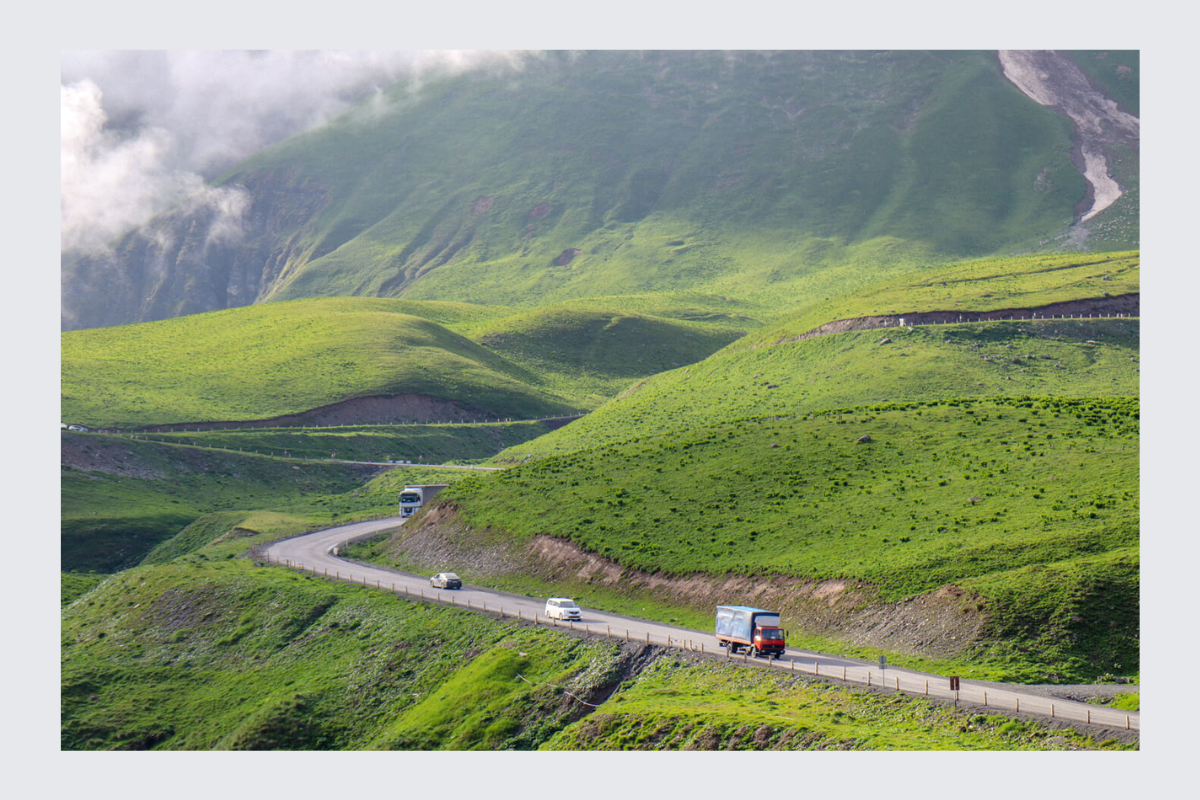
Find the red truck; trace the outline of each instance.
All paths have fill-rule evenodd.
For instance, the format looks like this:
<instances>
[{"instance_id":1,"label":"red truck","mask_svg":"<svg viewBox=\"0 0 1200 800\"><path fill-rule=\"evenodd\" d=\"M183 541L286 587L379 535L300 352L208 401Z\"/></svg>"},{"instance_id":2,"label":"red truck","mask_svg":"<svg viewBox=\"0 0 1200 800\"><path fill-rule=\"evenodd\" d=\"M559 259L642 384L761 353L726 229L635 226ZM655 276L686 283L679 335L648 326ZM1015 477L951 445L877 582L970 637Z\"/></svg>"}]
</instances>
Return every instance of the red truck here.
<instances>
[{"instance_id":1,"label":"red truck","mask_svg":"<svg viewBox=\"0 0 1200 800\"><path fill-rule=\"evenodd\" d=\"M777 659L785 652L784 630L780 627L780 615L776 612L746 606L718 606L716 610L715 634L720 646L729 648L730 654L737 654L742 647L749 648L751 655L757 657L762 656Z\"/></svg>"}]
</instances>

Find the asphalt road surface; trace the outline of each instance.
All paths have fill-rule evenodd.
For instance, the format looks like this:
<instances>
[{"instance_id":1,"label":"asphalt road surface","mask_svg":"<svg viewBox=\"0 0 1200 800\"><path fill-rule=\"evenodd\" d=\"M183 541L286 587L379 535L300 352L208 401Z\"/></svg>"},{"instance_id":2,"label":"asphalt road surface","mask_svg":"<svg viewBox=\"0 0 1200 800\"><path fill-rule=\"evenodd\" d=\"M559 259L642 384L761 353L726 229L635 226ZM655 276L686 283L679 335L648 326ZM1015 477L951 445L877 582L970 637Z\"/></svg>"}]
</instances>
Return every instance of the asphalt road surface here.
<instances>
[{"instance_id":1,"label":"asphalt road surface","mask_svg":"<svg viewBox=\"0 0 1200 800\"><path fill-rule=\"evenodd\" d=\"M445 603L616 638L690 650L730 658L711 633L687 629L583 607L582 621L571 623L547 620L544 615L545 598L532 598L465 585L459 590L432 589L428 577L350 562L336 555L340 546L401 525L406 519L397 516L332 528L277 542L264 549L269 562L334 579L386 590L425 601ZM804 673L954 701L961 704L1089 723L1107 727L1140 731L1140 714L1030 693L1017 684L978 684L962 680L957 692L951 690L950 678L859 660L789 647L781 659L756 659L740 654L731 658L732 662L755 663L798 673Z\"/></svg>"}]
</instances>

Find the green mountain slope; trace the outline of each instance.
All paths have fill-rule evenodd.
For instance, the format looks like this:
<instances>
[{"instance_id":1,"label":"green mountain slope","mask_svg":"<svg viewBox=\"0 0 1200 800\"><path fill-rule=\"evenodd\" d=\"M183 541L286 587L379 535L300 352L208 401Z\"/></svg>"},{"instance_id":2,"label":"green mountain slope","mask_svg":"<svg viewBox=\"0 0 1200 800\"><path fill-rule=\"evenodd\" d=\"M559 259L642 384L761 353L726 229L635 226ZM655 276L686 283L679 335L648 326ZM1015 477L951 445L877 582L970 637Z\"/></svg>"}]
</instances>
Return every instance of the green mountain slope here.
<instances>
[{"instance_id":1,"label":"green mountain slope","mask_svg":"<svg viewBox=\"0 0 1200 800\"><path fill-rule=\"evenodd\" d=\"M247 192L252 207L239 221L222 218L212 209L186 204L101 252L68 265L64 285L64 325L84 328L165 317L273 299L355 294L526 306L583 297L683 290L726 292L732 285L742 297L805 292L818 272L851 262L868 271L1021 248L1042 248L1071 224L1086 183L1072 164L1070 122L1030 100L1004 78L993 52L821 52L548 53L525 59L514 72L437 77L392 87L382 98L253 158L224 178L221 185ZM1125 246L1137 244L1137 230L1126 230Z\"/></svg>"}]
</instances>

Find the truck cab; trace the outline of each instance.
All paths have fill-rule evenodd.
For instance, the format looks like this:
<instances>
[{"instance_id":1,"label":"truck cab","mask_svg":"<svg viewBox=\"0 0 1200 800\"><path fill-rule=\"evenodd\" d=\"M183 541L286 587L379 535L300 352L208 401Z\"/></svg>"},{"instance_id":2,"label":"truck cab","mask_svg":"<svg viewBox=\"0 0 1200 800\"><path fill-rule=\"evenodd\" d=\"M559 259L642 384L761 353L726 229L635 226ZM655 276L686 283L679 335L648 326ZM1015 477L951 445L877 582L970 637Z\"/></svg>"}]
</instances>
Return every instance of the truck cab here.
<instances>
[{"instance_id":1,"label":"truck cab","mask_svg":"<svg viewBox=\"0 0 1200 800\"><path fill-rule=\"evenodd\" d=\"M406 486L399 496L399 509L401 517L409 517L413 515L418 508L422 505L423 497L423 493L419 487Z\"/></svg>"},{"instance_id":2,"label":"truck cab","mask_svg":"<svg viewBox=\"0 0 1200 800\"><path fill-rule=\"evenodd\" d=\"M755 655L762 654L777 658L783 654L786 646L783 629L778 627L755 627L752 646Z\"/></svg>"},{"instance_id":3,"label":"truck cab","mask_svg":"<svg viewBox=\"0 0 1200 800\"><path fill-rule=\"evenodd\" d=\"M399 496L399 508L400 516L406 518L410 517L426 502L432 500L434 496L447 487L447 484L424 484L420 485L405 485Z\"/></svg>"}]
</instances>

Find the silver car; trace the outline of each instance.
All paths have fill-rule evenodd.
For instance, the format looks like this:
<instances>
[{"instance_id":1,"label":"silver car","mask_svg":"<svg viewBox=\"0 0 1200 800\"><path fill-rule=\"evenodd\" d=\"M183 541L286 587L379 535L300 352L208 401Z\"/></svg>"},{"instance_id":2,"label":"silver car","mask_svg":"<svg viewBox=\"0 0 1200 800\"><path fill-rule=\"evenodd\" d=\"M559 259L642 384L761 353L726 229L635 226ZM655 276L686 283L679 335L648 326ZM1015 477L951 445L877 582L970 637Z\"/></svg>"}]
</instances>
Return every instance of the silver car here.
<instances>
[{"instance_id":1,"label":"silver car","mask_svg":"<svg viewBox=\"0 0 1200 800\"><path fill-rule=\"evenodd\" d=\"M455 573L449 572L444 572L434 575L430 580L430 584L432 588L451 589L460 589L462 586L462 581Z\"/></svg>"}]
</instances>

